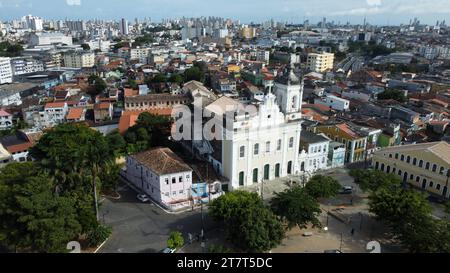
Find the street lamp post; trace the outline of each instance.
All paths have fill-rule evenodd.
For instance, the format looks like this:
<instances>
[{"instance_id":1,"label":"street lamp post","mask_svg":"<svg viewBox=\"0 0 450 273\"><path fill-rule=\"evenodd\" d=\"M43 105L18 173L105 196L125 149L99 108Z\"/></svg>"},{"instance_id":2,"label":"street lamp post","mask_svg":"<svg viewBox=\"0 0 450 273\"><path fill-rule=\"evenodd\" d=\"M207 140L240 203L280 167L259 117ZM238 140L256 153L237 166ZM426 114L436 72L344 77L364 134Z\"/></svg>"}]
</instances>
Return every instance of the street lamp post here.
<instances>
[{"instance_id":1,"label":"street lamp post","mask_svg":"<svg viewBox=\"0 0 450 273\"><path fill-rule=\"evenodd\" d=\"M360 225L360 230L362 230L363 220L363 214L364 213L360 212L360 218L361 216Z\"/></svg>"},{"instance_id":2,"label":"street lamp post","mask_svg":"<svg viewBox=\"0 0 450 273\"><path fill-rule=\"evenodd\" d=\"M342 252L343 238L343 233L341 232L340 248L340 252Z\"/></svg>"},{"instance_id":3,"label":"street lamp post","mask_svg":"<svg viewBox=\"0 0 450 273\"><path fill-rule=\"evenodd\" d=\"M203 201L201 198L201 226L202 224L201 233L201 238L203 242L204 236L204 220L203 205Z\"/></svg>"}]
</instances>

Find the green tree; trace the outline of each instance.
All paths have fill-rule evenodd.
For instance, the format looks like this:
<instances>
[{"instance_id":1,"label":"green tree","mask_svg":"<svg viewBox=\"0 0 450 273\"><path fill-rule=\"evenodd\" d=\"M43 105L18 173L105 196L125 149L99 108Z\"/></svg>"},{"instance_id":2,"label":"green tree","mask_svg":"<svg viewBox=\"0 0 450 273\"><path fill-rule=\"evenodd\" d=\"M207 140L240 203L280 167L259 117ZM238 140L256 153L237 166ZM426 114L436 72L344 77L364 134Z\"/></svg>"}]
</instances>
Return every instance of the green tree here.
<instances>
[{"instance_id":1,"label":"green tree","mask_svg":"<svg viewBox=\"0 0 450 273\"><path fill-rule=\"evenodd\" d=\"M88 82L90 85L91 89L89 93L93 98L105 91L107 87L107 85L105 81L103 79L96 75L92 75L88 77Z\"/></svg>"},{"instance_id":2,"label":"green tree","mask_svg":"<svg viewBox=\"0 0 450 273\"><path fill-rule=\"evenodd\" d=\"M132 89L138 89L138 85L136 81L136 80L130 78L129 80L128 78L127 85Z\"/></svg>"},{"instance_id":3,"label":"green tree","mask_svg":"<svg viewBox=\"0 0 450 273\"><path fill-rule=\"evenodd\" d=\"M31 150L31 155L36 159L40 161L40 165L55 175L61 174L64 179L59 180L59 185L65 190L77 190L87 186L77 184L71 185L67 183L67 176L75 174L83 177L90 176L91 186L91 192L94 196L94 204L98 220L98 214L97 189L98 175L101 170L106 164L114 159L114 154L111 152L106 139L101 133L91 129L83 124L62 124L48 131ZM82 179L78 181L86 181L86 179Z\"/></svg>"},{"instance_id":4,"label":"green tree","mask_svg":"<svg viewBox=\"0 0 450 273\"><path fill-rule=\"evenodd\" d=\"M432 209L429 203L426 199L423 194L412 190L404 190L400 187L388 188L384 187L379 189L369 196L369 200L370 212L374 213L381 220L390 224L394 224L410 222L423 218L431 213Z\"/></svg>"},{"instance_id":5,"label":"green tree","mask_svg":"<svg viewBox=\"0 0 450 273\"><path fill-rule=\"evenodd\" d=\"M233 191L224 195L210 203L208 212L211 217L217 221L227 221L243 212L243 208L249 208L261 205L262 202L259 196L256 194L244 191Z\"/></svg>"},{"instance_id":6,"label":"green tree","mask_svg":"<svg viewBox=\"0 0 450 273\"><path fill-rule=\"evenodd\" d=\"M18 44L12 44L8 41L4 41L6 42L0 42L0 57L15 57L20 56L23 51L24 50L22 45Z\"/></svg>"},{"instance_id":7,"label":"green tree","mask_svg":"<svg viewBox=\"0 0 450 273\"><path fill-rule=\"evenodd\" d=\"M315 227L320 227L321 225L319 219L317 218L321 212L320 206L317 200L304 189L299 187L295 187L293 188L277 194L270 202L272 211L281 218L281 220L287 223L287 227L291 229L296 226L300 228L305 228L311 223Z\"/></svg>"},{"instance_id":8,"label":"green tree","mask_svg":"<svg viewBox=\"0 0 450 273\"><path fill-rule=\"evenodd\" d=\"M209 253L218 253L222 254L227 253L232 253L234 252L230 249L229 249L224 246L220 245L210 245L209 249L208 250Z\"/></svg>"},{"instance_id":9,"label":"green tree","mask_svg":"<svg viewBox=\"0 0 450 273\"><path fill-rule=\"evenodd\" d=\"M394 238L398 239L410 252L421 253L438 253L450 251L450 226L448 220L436 220L431 216L432 208L424 194L413 190L405 190L399 187L383 187L372 193L369 197L369 202L370 212L374 213L378 219L385 223L391 228Z\"/></svg>"},{"instance_id":10,"label":"green tree","mask_svg":"<svg viewBox=\"0 0 450 273\"><path fill-rule=\"evenodd\" d=\"M138 47L143 46L147 44L155 42L152 36L153 35L147 34L144 35L136 38L135 41L132 46L135 48L136 47Z\"/></svg>"},{"instance_id":11,"label":"green tree","mask_svg":"<svg viewBox=\"0 0 450 273\"><path fill-rule=\"evenodd\" d=\"M205 74L201 70L199 67L194 67L187 69L185 72L185 81L188 82L193 80L201 82L204 82L205 80Z\"/></svg>"},{"instance_id":12,"label":"green tree","mask_svg":"<svg viewBox=\"0 0 450 273\"><path fill-rule=\"evenodd\" d=\"M226 223L226 229L229 240L236 246L241 249L248 252L260 252L267 251L280 244L284 236L284 229L281 223L268 207L267 208L257 194L241 191L234 191L218 198L209 205L209 213L216 221L220 221Z\"/></svg>"},{"instance_id":13,"label":"green tree","mask_svg":"<svg viewBox=\"0 0 450 273\"><path fill-rule=\"evenodd\" d=\"M377 97L378 100L386 100L390 99L395 100L401 102L405 102L406 100L406 98L403 92L399 90L393 89L389 89L389 88L385 91L383 92L378 94Z\"/></svg>"},{"instance_id":14,"label":"green tree","mask_svg":"<svg viewBox=\"0 0 450 273\"><path fill-rule=\"evenodd\" d=\"M172 249L177 249L181 248L184 244L184 239L182 233L178 231L172 231L169 236L168 240L167 241L167 246Z\"/></svg>"},{"instance_id":15,"label":"green tree","mask_svg":"<svg viewBox=\"0 0 450 273\"><path fill-rule=\"evenodd\" d=\"M166 77L165 75L160 73L160 74L155 75L151 80L150 83L162 83L166 82Z\"/></svg>"},{"instance_id":16,"label":"green tree","mask_svg":"<svg viewBox=\"0 0 450 273\"><path fill-rule=\"evenodd\" d=\"M305 187L306 192L313 197L317 199L320 198L330 198L336 196L341 188L341 186L338 181L331 177L320 175L314 175L308 182Z\"/></svg>"},{"instance_id":17,"label":"green tree","mask_svg":"<svg viewBox=\"0 0 450 273\"><path fill-rule=\"evenodd\" d=\"M270 250L280 244L284 236L284 229L281 223L273 213L265 206L260 205L252 208L244 209L243 213L235 217L233 217L229 223L229 228L227 228L229 236L234 245L247 252L254 253L258 253Z\"/></svg>"},{"instance_id":18,"label":"green tree","mask_svg":"<svg viewBox=\"0 0 450 273\"><path fill-rule=\"evenodd\" d=\"M0 226L0 242L5 245L17 250L43 252L65 252L67 243L77 238L81 230L81 226L77 219L77 216L73 200L63 195L58 195L55 191L55 185L53 180L45 173L43 173L35 163L12 163L0 171L0 217L2 220Z\"/></svg>"},{"instance_id":19,"label":"green tree","mask_svg":"<svg viewBox=\"0 0 450 273\"><path fill-rule=\"evenodd\" d=\"M126 142L118 130L115 130L107 135L106 138L109 147L113 154L117 157L121 156L125 154L126 146Z\"/></svg>"},{"instance_id":20,"label":"green tree","mask_svg":"<svg viewBox=\"0 0 450 273\"><path fill-rule=\"evenodd\" d=\"M369 191L375 191L381 188L392 187L401 185L401 181L398 177L393 174L387 174L379 170L372 170L354 169L350 171L350 175L354 178L356 184L358 184L361 189L366 192Z\"/></svg>"},{"instance_id":21,"label":"green tree","mask_svg":"<svg viewBox=\"0 0 450 273\"><path fill-rule=\"evenodd\" d=\"M168 81L172 83L177 83L175 84L181 85L184 81L184 79L182 75L178 74L175 74L171 75L171 76Z\"/></svg>"},{"instance_id":22,"label":"green tree","mask_svg":"<svg viewBox=\"0 0 450 273\"><path fill-rule=\"evenodd\" d=\"M97 225L96 227L87 234L87 238L88 244L91 247L95 247L102 243L103 242L111 235L112 231L113 230L109 227L104 226L100 225Z\"/></svg>"},{"instance_id":23,"label":"green tree","mask_svg":"<svg viewBox=\"0 0 450 273\"><path fill-rule=\"evenodd\" d=\"M101 169L103 170L99 173L99 177L101 182L101 188L105 190L116 190L120 177L120 170L121 170L120 166L115 163L115 162L110 161Z\"/></svg>"}]
</instances>

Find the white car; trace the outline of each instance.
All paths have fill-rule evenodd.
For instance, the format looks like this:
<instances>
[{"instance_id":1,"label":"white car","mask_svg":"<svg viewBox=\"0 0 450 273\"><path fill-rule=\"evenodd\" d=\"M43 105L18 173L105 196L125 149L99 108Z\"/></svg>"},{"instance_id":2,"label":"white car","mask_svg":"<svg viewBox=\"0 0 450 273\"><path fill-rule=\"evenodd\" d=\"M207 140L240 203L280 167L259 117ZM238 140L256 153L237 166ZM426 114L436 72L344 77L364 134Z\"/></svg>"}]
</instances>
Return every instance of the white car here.
<instances>
[{"instance_id":1,"label":"white car","mask_svg":"<svg viewBox=\"0 0 450 273\"><path fill-rule=\"evenodd\" d=\"M166 248L162 250L161 249L161 253L175 253L176 249L172 249L168 247Z\"/></svg>"},{"instance_id":2,"label":"white car","mask_svg":"<svg viewBox=\"0 0 450 273\"><path fill-rule=\"evenodd\" d=\"M147 195L143 194L139 194L138 196L137 194L137 200L138 198L141 202L145 203L150 201L150 199Z\"/></svg>"}]
</instances>

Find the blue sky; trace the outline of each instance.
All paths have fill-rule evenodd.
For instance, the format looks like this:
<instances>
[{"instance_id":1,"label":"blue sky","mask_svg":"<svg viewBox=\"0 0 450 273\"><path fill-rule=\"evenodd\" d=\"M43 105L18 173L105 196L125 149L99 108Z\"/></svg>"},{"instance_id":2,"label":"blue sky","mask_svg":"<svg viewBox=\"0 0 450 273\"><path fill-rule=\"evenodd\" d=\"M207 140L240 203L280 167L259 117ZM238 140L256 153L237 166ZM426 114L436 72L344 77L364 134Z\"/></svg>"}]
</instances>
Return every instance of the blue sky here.
<instances>
[{"instance_id":1,"label":"blue sky","mask_svg":"<svg viewBox=\"0 0 450 273\"><path fill-rule=\"evenodd\" d=\"M218 16L236 19L240 19L243 23L258 22L272 18L283 21L292 22L302 22L306 18L313 22L319 21L321 17L326 16L329 21L333 20L343 22L362 23L365 16L370 23L379 24L388 24L408 23L410 18L417 17L423 22L433 24L438 20L445 19L450 24L450 0L0 0L0 20L8 20L30 14L51 19L88 19L92 18L113 19L124 17L128 19L151 17L153 21L158 21L162 18L167 18L207 16Z\"/></svg>"}]
</instances>

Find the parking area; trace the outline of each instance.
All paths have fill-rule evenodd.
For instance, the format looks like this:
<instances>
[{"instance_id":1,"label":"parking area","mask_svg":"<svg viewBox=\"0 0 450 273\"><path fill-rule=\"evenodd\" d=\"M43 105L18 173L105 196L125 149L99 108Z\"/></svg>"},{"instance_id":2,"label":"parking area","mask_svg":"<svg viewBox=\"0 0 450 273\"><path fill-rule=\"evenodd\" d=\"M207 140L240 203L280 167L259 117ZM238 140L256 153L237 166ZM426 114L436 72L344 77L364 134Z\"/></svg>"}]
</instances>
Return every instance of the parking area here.
<instances>
[{"instance_id":1,"label":"parking area","mask_svg":"<svg viewBox=\"0 0 450 273\"><path fill-rule=\"evenodd\" d=\"M121 198L116 200L112 199L104 199L100 208L100 219L104 224L113 228L113 231L111 236L99 252L104 253L153 253L158 252L167 246L166 243L170 232L176 230L180 230L187 239L189 233L194 235L200 233L202 227L201 214L199 210L181 213L176 215L168 214L156 206L150 203L143 203L137 199L137 193L126 185L121 183L118 189ZM215 223L207 217L207 212L204 210L204 225L206 234L215 228Z\"/></svg>"}]
</instances>

